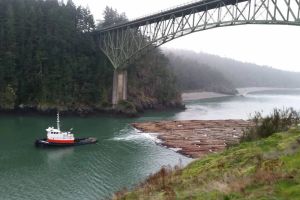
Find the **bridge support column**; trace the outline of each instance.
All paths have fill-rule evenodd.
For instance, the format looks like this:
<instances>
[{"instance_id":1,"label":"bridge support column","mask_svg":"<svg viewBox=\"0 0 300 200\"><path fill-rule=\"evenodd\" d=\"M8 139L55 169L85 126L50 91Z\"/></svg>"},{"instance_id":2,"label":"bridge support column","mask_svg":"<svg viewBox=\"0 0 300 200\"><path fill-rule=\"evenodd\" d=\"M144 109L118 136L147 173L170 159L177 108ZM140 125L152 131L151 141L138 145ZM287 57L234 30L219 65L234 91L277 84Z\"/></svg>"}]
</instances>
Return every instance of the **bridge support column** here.
<instances>
[{"instance_id":1,"label":"bridge support column","mask_svg":"<svg viewBox=\"0 0 300 200\"><path fill-rule=\"evenodd\" d=\"M119 101L123 100L127 100L127 71L125 70L117 70L117 68L114 72L113 82L113 86L112 101L113 107L115 107L119 102Z\"/></svg>"}]
</instances>

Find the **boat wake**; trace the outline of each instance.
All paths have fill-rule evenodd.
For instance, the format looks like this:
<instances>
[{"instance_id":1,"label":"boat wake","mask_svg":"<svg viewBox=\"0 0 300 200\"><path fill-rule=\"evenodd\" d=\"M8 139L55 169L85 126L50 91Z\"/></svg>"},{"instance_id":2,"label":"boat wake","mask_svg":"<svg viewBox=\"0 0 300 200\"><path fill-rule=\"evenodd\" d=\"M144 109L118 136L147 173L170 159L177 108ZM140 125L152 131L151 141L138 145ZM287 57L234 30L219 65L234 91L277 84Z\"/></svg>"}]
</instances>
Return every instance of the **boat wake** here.
<instances>
[{"instance_id":1,"label":"boat wake","mask_svg":"<svg viewBox=\"0 0 300 200\"><path fill-rule=\"evenodd\" d=\"M112 140L117 141L137 141L135 142L144 141L151 141L155 143L159 143L163 142L159 139L158 138L158 134L156 133L145 133L140 131L136 129L130 128L132 129L130 129L127 128L122 130L120 135L119 136L115 136Z\"/></svg>"}]
</instances>

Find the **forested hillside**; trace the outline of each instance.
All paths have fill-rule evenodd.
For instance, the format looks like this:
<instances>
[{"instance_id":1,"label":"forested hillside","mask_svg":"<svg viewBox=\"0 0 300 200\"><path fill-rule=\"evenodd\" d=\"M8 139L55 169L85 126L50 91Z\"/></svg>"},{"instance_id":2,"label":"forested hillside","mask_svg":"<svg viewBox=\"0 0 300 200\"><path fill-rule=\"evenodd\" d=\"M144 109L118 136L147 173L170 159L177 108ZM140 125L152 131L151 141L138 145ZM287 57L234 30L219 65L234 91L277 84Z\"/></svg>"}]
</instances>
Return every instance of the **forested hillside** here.
<instances>
[{"instance_id":1,"label":"forested hillside","mask_svg":"<svg viewBox=\"0 0 300 200\"><path fill-rule=\"evenodd\" d=\"M206 54L202 54L199 58L200 59L207 62L217 70L223 74L226 78L232 82L235 87L272 87L295 88L300 88L300 73L294 72L285 71L276 69L266 66L260 66L255 64L249 63L245 63L234 60Z\"/></svg>"},{"instance_id":2,"label":"forested hillside","mask_svg":"<svg viewBox=\"0 0 300 200\"><path fill-rule=\"evenodd\" d=\"M87 112L110 108L113 73L113 69L107 58L102 54L92 33L97 28L89 9L78 7L70 0L65 4L57 0L0 0L0 110L19 110L49 111L58 109L66 111ZM176 101L181 102L178 98L178 93L173 85L172 73L168 71L166 60L163 55L157 49L151 56L157 59L155 65L146 63L147 57L140 61L144 66L150 66L146 74L143 74L144 69L139 67L133 67L129 71L129 77L136 80L136 83L130 83L128 88L133 87L135 91L144 94L143 99L138 100L139 106L144 105L144 101L148 102L148 99L152 99L152 104L156 103L162 106L167 106L171 102ZM114 10L107 7L104 13L104 23L97 26L110 25L116 19L123 19L125 15L120 15ZM144 78L145 75L151 83L146 89L152 92L145 91ZM158 83L169 92L166 96L164 91L155 87ZM133 100L141 95L131 92L129 97ZM162 69L158 72L151 70L151 66ZM143 81L138 84L139 80Z\"/></svg>"},{"instance_id":3,"label":"forested hillside","mask_svg":"<svg viewBox=\"0 0 300 200\"><path fill-rule=\"evenodd\" d=\"M201 70L207 69L207 67L216 74L221 74L221 77L231 83L232 86L237 88L242 87L272 87L295 88L300 87L300 73L290 72L279 70L270 67L255 65L257 64L246 63L218 56L201 53L196 53L191 51L181 50L171 50L172 54L185 58L185 63L181 66L194 66L194 68L198 69L199 74ZM204 78L208 78L218 80L212 76L207 76L203 74ZM189 77L192 79L187 81L190 82L199 78L195 77L195 78ZM215 83L219 88L220 84L220 81L216 81ZM186 68L187 72L190 67ZM166 52L170 52L169 50Z\"/></svg>"}]
</instances>

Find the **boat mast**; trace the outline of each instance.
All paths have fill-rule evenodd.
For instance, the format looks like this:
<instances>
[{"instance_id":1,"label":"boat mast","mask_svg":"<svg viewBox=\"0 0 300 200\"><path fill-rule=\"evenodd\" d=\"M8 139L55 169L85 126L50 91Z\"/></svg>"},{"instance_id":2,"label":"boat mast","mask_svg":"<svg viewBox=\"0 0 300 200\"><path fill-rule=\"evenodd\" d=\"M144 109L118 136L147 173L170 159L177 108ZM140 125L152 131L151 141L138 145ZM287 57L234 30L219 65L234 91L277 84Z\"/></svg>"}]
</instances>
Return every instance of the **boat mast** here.
<instances>
[{"instance_id":1,"label":"boat mast","mask_svg":"<svg viewBox=\"0 0 300 200\"><path fill-rule=\"evenodd\" d=\"M57 114L57 130L60 131L60 125L59 112Z\"/></svg>"}]
</instances>

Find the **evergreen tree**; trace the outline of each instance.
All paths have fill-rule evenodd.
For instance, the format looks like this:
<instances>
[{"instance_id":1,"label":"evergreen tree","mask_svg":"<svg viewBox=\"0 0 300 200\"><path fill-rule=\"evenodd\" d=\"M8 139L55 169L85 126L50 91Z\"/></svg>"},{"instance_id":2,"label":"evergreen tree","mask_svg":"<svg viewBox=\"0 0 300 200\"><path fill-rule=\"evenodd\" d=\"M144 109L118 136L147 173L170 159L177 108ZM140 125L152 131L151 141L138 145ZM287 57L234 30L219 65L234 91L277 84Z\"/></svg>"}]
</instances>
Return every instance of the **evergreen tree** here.
<instances>
[{"instance_id":1,"label":"evergreen tree","mask_svg":"<svg viewBox=\"0 0 300 200\"><path fill-rule=\"evenodd\" d=\"M119 14L117 10L112 8L113 7L106 6L106 7L103 13L104 19L104 21L103 22L98 24L98 29L103 28L105 28L111 26L117 25L128 21L128 18L127 18L125 13L123 13Z\"/></svg>"}]
</instances>

